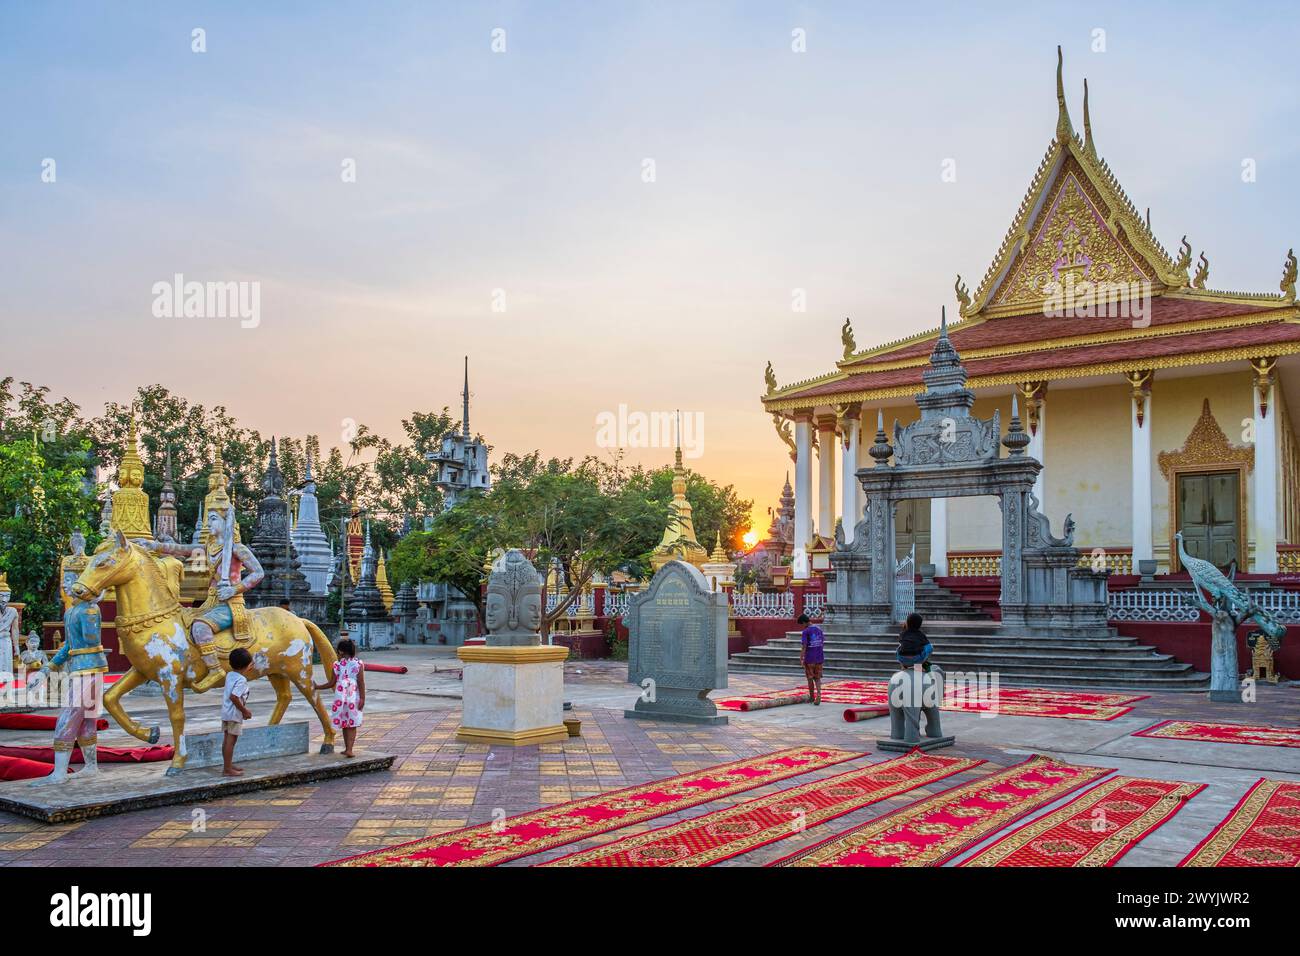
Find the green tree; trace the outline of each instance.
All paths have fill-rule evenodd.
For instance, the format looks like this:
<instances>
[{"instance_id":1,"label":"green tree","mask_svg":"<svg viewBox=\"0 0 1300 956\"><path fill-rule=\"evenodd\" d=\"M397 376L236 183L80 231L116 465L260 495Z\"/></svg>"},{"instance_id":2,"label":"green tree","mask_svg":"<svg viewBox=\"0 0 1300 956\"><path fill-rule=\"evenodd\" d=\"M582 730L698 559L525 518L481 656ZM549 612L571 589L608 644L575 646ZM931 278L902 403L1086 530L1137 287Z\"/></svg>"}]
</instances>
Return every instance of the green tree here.
<instances>
[{"instance_id":1,"label":"green tree","mask_svg":"<svg viewBox=\"0 0 1300 956\"><path fill-rule=\"evenodd\" d=\"M686 473L686 496L692 507L692 518L699 543L708 551L712 551L718 533L725 550L732 553L743 549L742 536L750 529L753 500L738 499L732 485L720 486L703 475L688 469ZM652 500L667 505L672 499L673 468L667 466L653 470L633 469L628 473L628 483Z\"/></svg>"},{"instance_id":2,"label":"green tree","mask_svg":"<svg viewBox=\"0 0 1300 956\"><path fill-rule=\"evenodd\" d=\"M57 619L61 614L57 590L58 566L73 530L89 534L97 508L93 493L88 494L85 477L91 444L85 441L80 449L81 461L69 453L62 464L53 464L44 458L44 443L29 438L0 444L0 567L6 571L14 600L26 604L25 621L30 629L43 621Z\"/></svg>"}]
</instances>

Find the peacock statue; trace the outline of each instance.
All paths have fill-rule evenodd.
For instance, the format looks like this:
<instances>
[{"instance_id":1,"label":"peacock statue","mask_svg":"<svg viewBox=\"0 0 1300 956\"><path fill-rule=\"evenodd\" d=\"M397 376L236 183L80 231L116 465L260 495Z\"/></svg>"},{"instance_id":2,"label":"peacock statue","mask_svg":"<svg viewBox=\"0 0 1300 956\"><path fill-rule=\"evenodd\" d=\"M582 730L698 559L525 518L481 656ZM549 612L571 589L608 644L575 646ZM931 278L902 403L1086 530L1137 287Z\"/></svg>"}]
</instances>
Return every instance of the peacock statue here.
<instances>
[{"instance_id":1,"label":"peacock statue","mask_svg":"<svg viewBox=\"0 0 1300 956\"><path fill-rule=\"evenodd\" d=\"M1232 580L1210 562L1187 553L1183 543L1183 536L1181 530L1175 536L1180 562L1191 577L1195 593L1194 603L1201 609L1212 615L1215 608L1220 607L1227 611L1237 626L1253 618L1269 639L1270 643L1276 648L1287 629L1267 611L1257 606L1245 591L1236 587Z\"/></svg>"}]
</instances>

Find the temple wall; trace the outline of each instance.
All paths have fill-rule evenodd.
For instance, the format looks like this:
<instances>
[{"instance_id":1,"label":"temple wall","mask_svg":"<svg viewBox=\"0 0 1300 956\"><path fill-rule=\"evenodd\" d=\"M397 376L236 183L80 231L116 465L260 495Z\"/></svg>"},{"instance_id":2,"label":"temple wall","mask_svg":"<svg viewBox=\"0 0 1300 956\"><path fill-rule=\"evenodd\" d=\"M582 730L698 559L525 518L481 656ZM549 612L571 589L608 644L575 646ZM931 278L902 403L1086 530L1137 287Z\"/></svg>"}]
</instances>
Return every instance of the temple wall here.
<instances>
[{"instance_id":1,"label":"temple wall","mask_svg":"<svg viewBox=\"0 0 1300 956\"><path fill-rule=\"evenodd\" d=\"M1123 384L1064 390L1051 384L1046 391L1046 435L1043 513L1051 520L1053 534L1061 535L1067 514L1074 514L1076 546L1088 552L1095 548L1129 547L1131 540L1131 390Z\"/></svg>"}]
</instances>

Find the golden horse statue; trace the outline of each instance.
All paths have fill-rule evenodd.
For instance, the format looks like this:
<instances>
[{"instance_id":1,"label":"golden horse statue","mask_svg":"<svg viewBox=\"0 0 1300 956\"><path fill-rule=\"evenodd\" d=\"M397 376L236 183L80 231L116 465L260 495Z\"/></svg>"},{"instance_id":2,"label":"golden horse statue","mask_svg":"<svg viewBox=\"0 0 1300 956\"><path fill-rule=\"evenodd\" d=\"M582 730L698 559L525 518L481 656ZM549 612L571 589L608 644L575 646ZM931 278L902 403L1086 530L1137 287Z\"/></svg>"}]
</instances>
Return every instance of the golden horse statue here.
<instances>
[{"instance_id":1,"label":"golden horse statue","mask_svg":"<svg viewBox=\"0 0 1300 956\"><path fill-rule=\"evenodd\" d=\"M116 626L120 650L133 666L104 695L104 707L128 734L152 744L159 740L159 727L145 728L127 714L120 699L150 679L162 687L176 747L167 775L179 774L186 762L184 692L191 684L199 652L188 637L189 625L196 611L179 606L181 562L172 557L158 557L126 539L119 530L106 548L95 555L68 592L77 600L90 600L111 586L116 589L117 613ZM278 724L291 701L291 685L296 687L315 709L325 734L320 753L332 753L335 734L326 708L313 686L313 647L328 672L337 658L326 636L315 624L279 607L264 607L248 612L251 641L246 646L254 661L246 676L251 680L265 676L276 692L276 702L268 723ZM216 635L222 667L228 670L228 657L235 644L228 629Z\"/></svg>"}]
</instances>

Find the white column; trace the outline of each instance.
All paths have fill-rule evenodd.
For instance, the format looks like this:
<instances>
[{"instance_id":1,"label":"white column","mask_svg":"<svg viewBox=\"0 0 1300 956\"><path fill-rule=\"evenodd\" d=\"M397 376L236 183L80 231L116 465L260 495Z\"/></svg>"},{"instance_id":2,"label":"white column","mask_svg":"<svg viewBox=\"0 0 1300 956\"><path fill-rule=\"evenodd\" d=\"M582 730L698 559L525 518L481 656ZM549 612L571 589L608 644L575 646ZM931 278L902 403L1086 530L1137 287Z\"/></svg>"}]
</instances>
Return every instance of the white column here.
<instances>
[{"instance_id":1,"label":"white column","mask_svg":"<svg viewBox=\"0 0 1300 956\"><path fill-rule=\"evenodd\" d=\"M795 479L795 519L792 573L795 579L806 580L809 575L809 561L807 553L807 545L811 537L811 508L812 486L811 461L812 457L811 436L811 422L806 418L800 417L795 419L796 456Z\"/></svg>"},{"instance_id":2,"label":"white column","mask_svg":"<svg viewBox=\"0 0 1300 956\"><path fill-rule=\"evenodd\" d=\"M947 519L948 511L946 498L933 497L930 501L931 519L930 538L931 563L935 566L935 575L940 578L948 575L947 556Z\"/></svg>"},{"instance_id":3,"label":"white column","mask_svg":"<svg viewBox=\"0 0 1300 956\"><path fill-rule=\"evenodd\" d=\"M843 445L841 452L841 512L845 541L851 543L855 526L862 514L857 507L857 502L860 485L856 478L858 446L860 442L860 421L855 415L845 417L841 422L843 433L842 437Z\"/></svg>"},{"instance_id":4,"label":"white column","mask_svg":"<svg viewBox=\"0 0 1300 956\"><path fill-rule=\"evenodd\" d=\"M817 532L825 537L833 534L837 507L835 492L836 477L835 468L837 437L835 431L834 419L818 422L819 436L819 512Z\"/></svg>"},{"instance_id":5,"label":"white column","mask_svg":"<svg viewBox=\"0 0 1300 956\"><path fill-rule=\"evenodd\" d=\"M1252 572L1272 574L1277 573L1277 456L1275 424L1277 412L1275 400L1277 396L1265 381L1265 396L1272 410L1272 417L1261 416L1261 382L1257 375L1253 392L1254 436L1255 440L1254 489L1251 508L1255 535L1255 557Z\"/></svg>"},{"instance_id":6,"label":"white column","mask_svg":"<svg viewBox=\"0 0 1300 956\"><path fill-rule=\"evenodd\" d=\"M1152 397L1150 393L1143 393L1130 399L1131 435L1131 498L1132 520L1132 573L1138 573L1137 564L1138 560L1150 560L1153 556L1152 529L1152 497L1151 474L1152 446L1151 436L1152 426ZM1139 397L1145 414L1139 416ZM1177 520L1171 513L1170 522Z\"/></svg>"}]
</instances>

